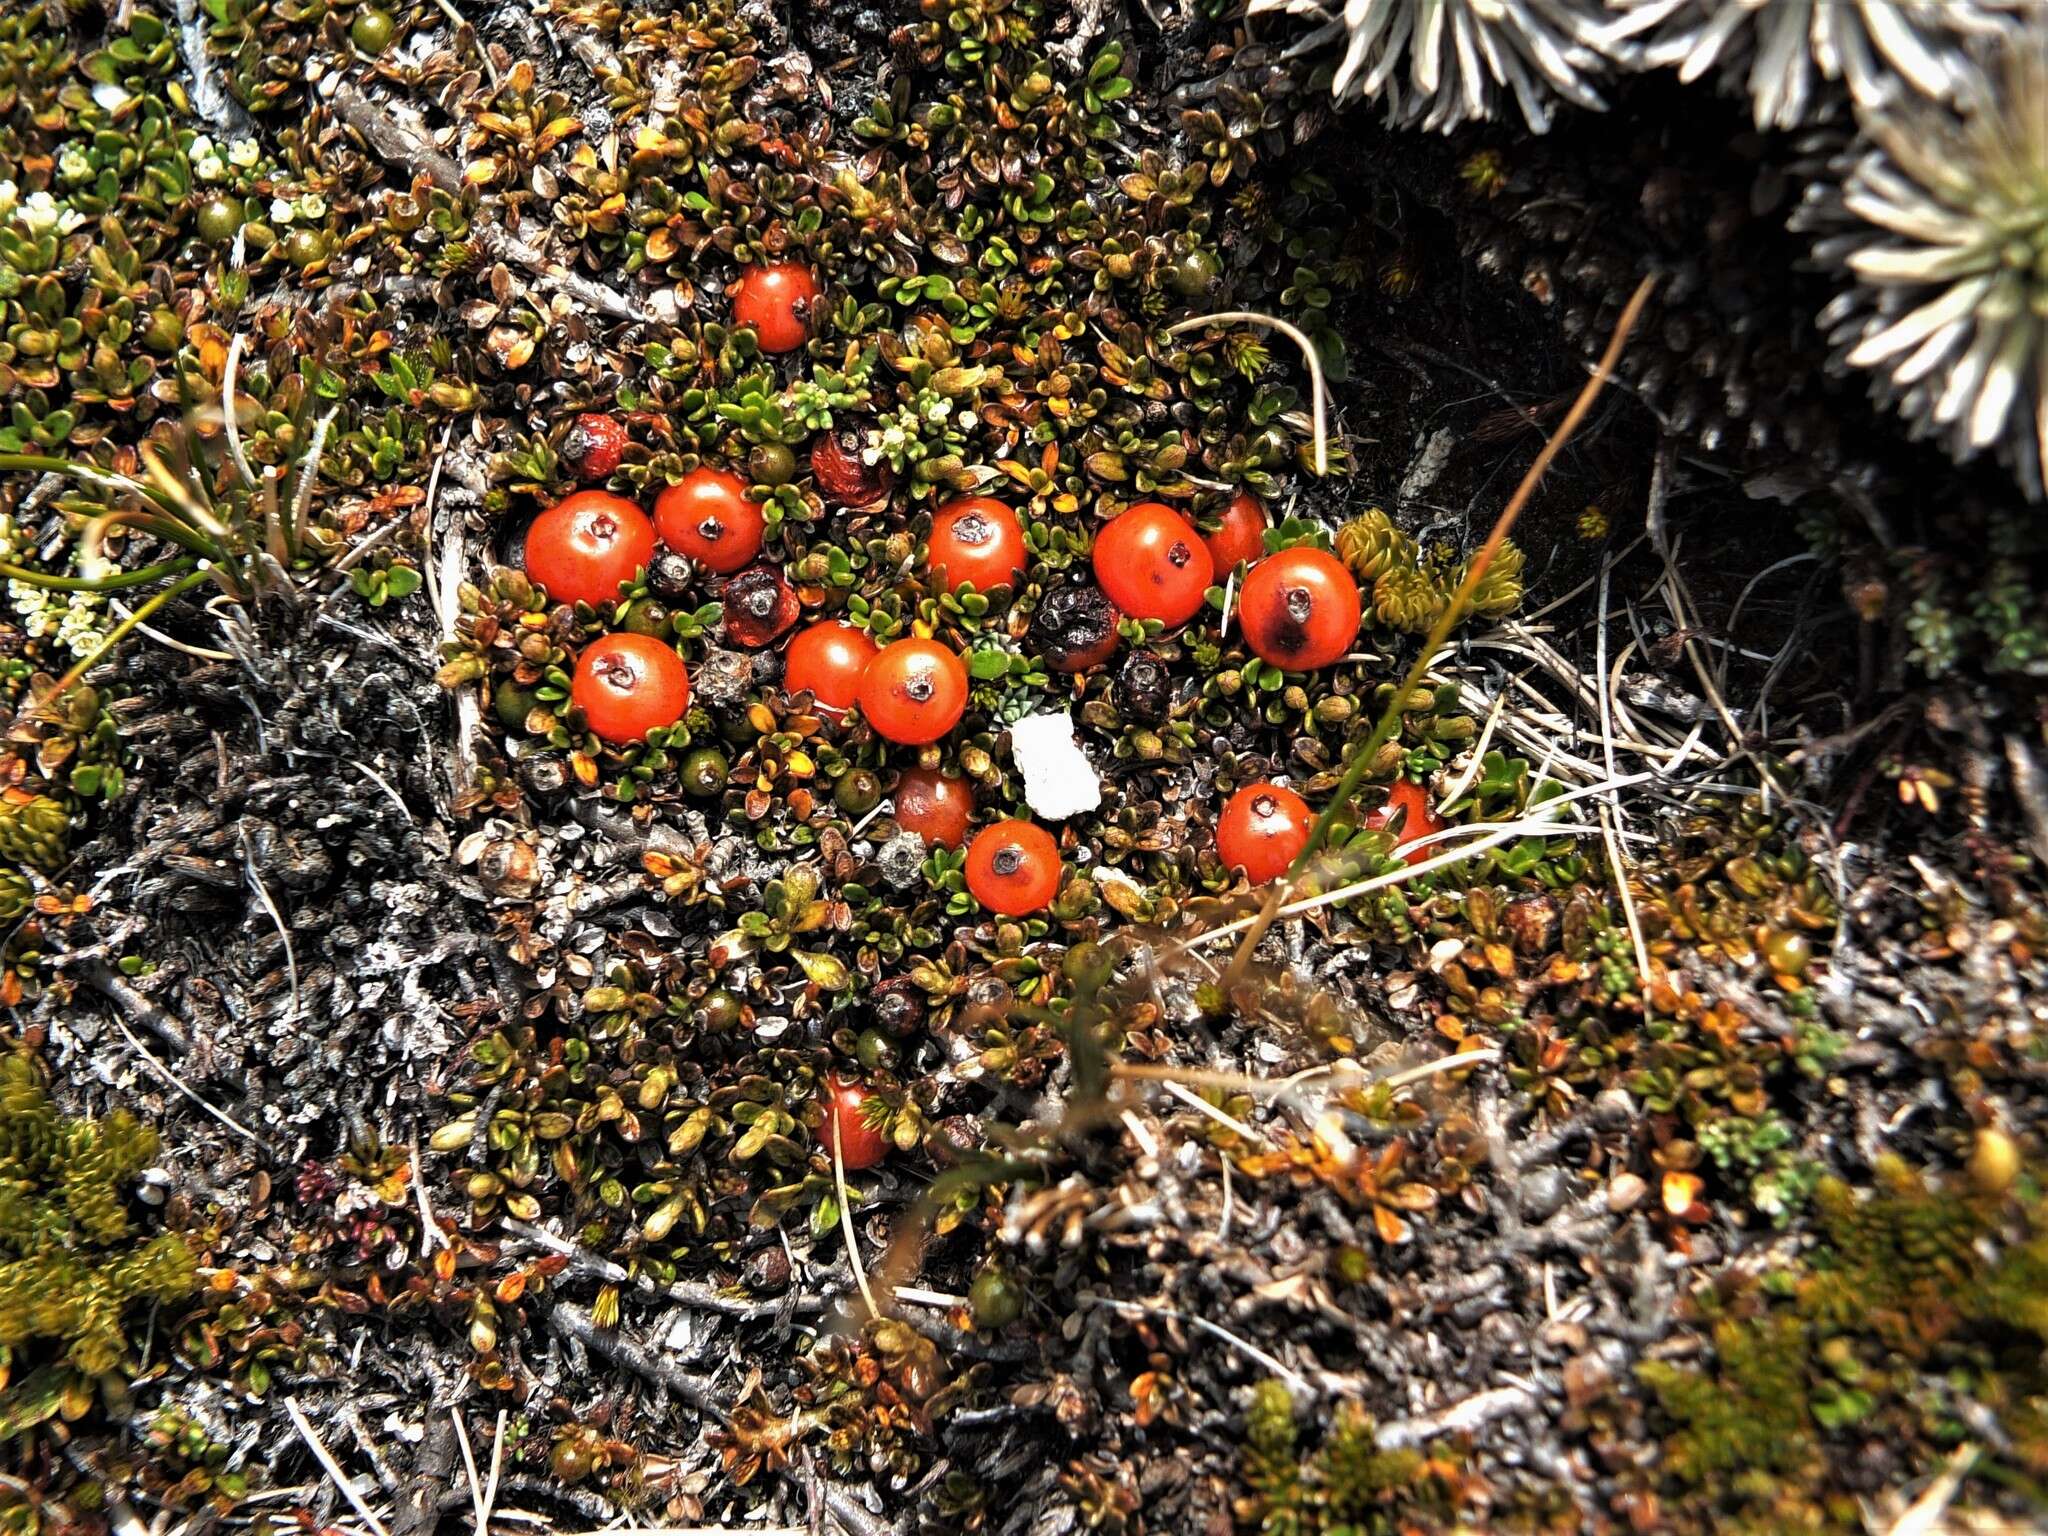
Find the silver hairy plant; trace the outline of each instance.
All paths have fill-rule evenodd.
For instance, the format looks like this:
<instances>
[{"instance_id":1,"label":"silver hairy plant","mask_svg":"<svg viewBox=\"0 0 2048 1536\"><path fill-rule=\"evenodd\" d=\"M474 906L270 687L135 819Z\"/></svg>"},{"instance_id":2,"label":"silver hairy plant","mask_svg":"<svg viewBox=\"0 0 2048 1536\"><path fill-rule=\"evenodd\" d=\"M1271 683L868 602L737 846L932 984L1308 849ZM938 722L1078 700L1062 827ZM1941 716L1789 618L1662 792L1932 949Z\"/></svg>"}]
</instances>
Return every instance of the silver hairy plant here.
<instances>
[{"instance_id":1,"label":"silver hairy plant","mask_svg":"<svg viewBox=\"0 0 2048 1536\"><path fill-rule=\"evenodd\" d=\"M1595 86L1611 66L1599 40L1613 28L1600 0L1344 0L1341 5L1313 0L1250 0L1248 17L1280 13L1311 18L1321 23L1287 50L1290 58L1341 45L1331 90L1339 101L1362 99L1383 102L1394 121L1442 131L1467 121L1493 117L1504 99L1512 98L1532 132L1548 131L1557 98L1597 111L1605 105Z\"/></svg>"},{"instance_id":2,"label":"silver hairy plant","mask_svg":"<svg viewBox=\"0 0 2048 1536\"><path fill-rule=\"evenodd\" d=\"M1712 74L1734 77L1747 90L1758 129L1794 129L1815 120L1844 88L1858 110L1868 112L1911 96L1950 102L1971 72L1968 50L1971 40L1993 37L2015 28L2035 0L1606 0L1613 17L1597 45L1625 55L1638 68L1675 68L1687 82Z\"/></svg>"},{"instance_id":3,"label":"silver hairy plant","mask_svg":"<svg viewBox=\"0 0 2048 1536\"><path fill-rule=\"evenodd\" d=\"M1859 139L1809 191L1794 218L1794 228L1815 235L1814 260L1847 283L1819 317L1840 364L1873 374L1875 394L1902 413L1917 435L1937 437L1959 462L1991 449L2013 467L2030 497L2042 497L2042 461L2048 457L2048 36L2037 31L2009 39L1958 82L1954 106L1919 100L1858 112Z\"/></svg>"}]
</instances>

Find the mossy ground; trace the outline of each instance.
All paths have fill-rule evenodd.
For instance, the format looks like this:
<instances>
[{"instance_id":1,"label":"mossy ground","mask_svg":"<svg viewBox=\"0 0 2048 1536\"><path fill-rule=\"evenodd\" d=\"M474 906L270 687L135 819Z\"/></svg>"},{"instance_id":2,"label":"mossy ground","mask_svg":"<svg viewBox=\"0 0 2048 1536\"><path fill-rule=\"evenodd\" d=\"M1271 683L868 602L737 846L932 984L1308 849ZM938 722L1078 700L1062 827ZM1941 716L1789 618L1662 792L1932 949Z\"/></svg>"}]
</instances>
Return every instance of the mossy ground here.
<instances>
[{"instance_id":1,"label":"mossy ground","mask_svg":"<svg viewBox=\"0 0 2048 1536\"><path fill-rule=\"evenodd\" d=\"M0 448L169 477L225 528L203 586L54 704L54 681L114 620L104 596L15 588L0 776L0 989L59 1106L117 1132L121 1230L198 1265L127 1289L158 1304L19 1343L0 1419L68 1346L72 1374L0 1453L0 1515L20 1530L241 1515L358 1528L313 1448L339 1459L392 1536L421 1536L497 1487L495 1526L816 1522L854 1532L1853 1528L1955 1467L1961 1508L2037 1516L2043 1468L2040 844L2036 526L1995 481L1898 446L1824 371L1789 289L1758 284L1794 146L1726 141L1714 100L1651 81L1546 144L1491 129L1421 140L1345 117L1220 20L1009 0L782 7L703 0L648 12L217 0L194 17L19 7L0 16L8 221L0 229ZM963 730L920 755L781 697L772 655L733 644L706 573L658 567L605 612L555 605L512 569L526 517L576 484L577 416L590 410L628 427L614 489L645 498L701 460L758 472L774 563L810 616L937 635L968 654L976 686ZM1122 504L1163 495L1205 519L1245 485L1273 506L1273 541L1331 544L1374 589L1356 655L1311 677L1257 663L1216 605L1177 636L1131 626L1112 666L1072 681L1044 667L1029 618ZM982 913L951 855L905 846L865 785L923 760L972 780L983 817L1022 807L1003 727L1042 707L1069 708L1110 795L1068 828L1061 898L1026 922ZM1390 700L1401 724L1314 884L1384 883L1279 926L1235 990L1203 935L1249 907L1212 848L1215 810L1236 784L1284 773L1318 804ZM1516 534L1523 560L1411 698L1390 698L1427 619L1584 378L1584 361L1643 270L1661 285L1616 386L1540 487ZM675 640L694 668L696 704L661 742L605 747L567 704L565 667L590 635L621 625ZM973 484L1019 507L1035 563L1015 592L931 591L917 553L937 501ZM1461 826L1553 814L1462 866L1417 878L1370 815L1395 775L1426 781ZM769 255L810 261L827 287L809 349L778 360L725 323L730 283ZM4 558L32 576L72 571L99 494L24 470L5 484ZM1279 334L1235 322L1169 329L1218 309L1272 312L1310 335L1334 383L1334 474L1317 478L1304 365ZM823 1082L869 1085L891 1156L842 1178L819 1137ZM852 428L895 480L889 499L847 507L819 493L808 444ZM125 569L177 552L116 528L109 549Z\"/></svg>"}]
</instances>

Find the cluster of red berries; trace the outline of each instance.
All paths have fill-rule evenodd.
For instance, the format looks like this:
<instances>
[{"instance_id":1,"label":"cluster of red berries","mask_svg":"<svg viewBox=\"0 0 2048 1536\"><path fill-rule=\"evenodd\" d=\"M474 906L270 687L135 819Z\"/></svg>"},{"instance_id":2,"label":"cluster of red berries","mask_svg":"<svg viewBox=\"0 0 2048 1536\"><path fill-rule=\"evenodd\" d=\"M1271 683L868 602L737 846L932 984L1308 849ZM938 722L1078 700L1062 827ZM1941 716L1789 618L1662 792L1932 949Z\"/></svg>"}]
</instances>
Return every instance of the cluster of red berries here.
<instances>
[{"instance_id":1,"label":"cluster of red berries","mask_svg":"<svg viewBox=\"0 0 2048 1536\"><path fill-rule=\"evenodd\" d=\"M1353 645L1363 611L1358 586L1341 561L1311 545L1265 553L1268 512L1256 496L1240 492L1205 537L1178 511L1158 501L1133 504L1097 532L1092 562L1099 592L1120 615L1177 627L1195 617L1219 575L1243 568L1236 611L1248 645L1262 661L1285 670L1311 670L1338 662ZM703 466L660 493L651 520L632 501L597 489L575 493L537 517L526 539L526 571L557 600L603 605L648 566L659 541L718 575L732 575L757 560L767 528L762 505L748 498L749 482L731 471ZM883 647L854 625L827 619L798 632L786 647L784 689L835 716L857 705L873 729L888 742L921 746L943 739L964 714L971 683L961 656L933 639L911 636ZM578 659L571 695L592 731L609 742L632 742L680 719L690 702L688 675L675 648L646 636L622 632L593 641ZM927 574L940 591L1012 589L1030 569L1027 543L1016 511L991 496L966 496L937 508L927 542ZM1044 909L1058 892L1061 865L1054 836L1027 820L1005 820L976 834L965 863L968 889L989 911L1017 917ZM1262 781L1237 790L1218 819L1218 848L1226 864L1259 884L1282 876L1307 844L1315 816L1294 791ZM814 273L799 262L752 266L732 288L732 321L752 329L763 352L784 353L805 345L819 289ZM975 804L965 780L920 768L902 774L894 796L897 824L932 844L956 849L965 843ZM871 504L889 491L888 470L862 461L857 440L826 433L811 448L811 466L821 494L848 505ZM624 429L612 418L592 415L575 423L569 453L587 479L605 478L619 466L627 445ZM1367 825L1392 826L1403 846L1442 828L1419 786L1400 780ZM1107 661L1117 644L1113 624L1101 638L1048 659L1061 671L1083 671Z\"/></svg>"},{"instance_id":2,"label":"cluster of red berries","mask_svg":"<svg viewBox=\"0 0 2048 1536\"><path fill-rule=\"evenodd\" d=\"M596 490L578 491L542 512L530 526L525 540L524 570L556 600L598 606L618 600L621 586L636 579L653 558L658 540L720 575L735 572L759 555L766 529L763 506L747 497L748 483L729 471L702 466L659 494L652 519L627 498ZM619 633L592 642L578 659L570 696L596 735L615 744L638 741L680 719L689 705L689 680L680 657L672 647L644 635Z\"/></svg>"},{"instance_id":3,"label":"cluster of red berries","mask_svg":"<svg viewBox=\"0 0 2048 1536\"><path fill-rule=\"evenodd\" d=\"M1238 614L1248 643L1261 660L1285 670L1312 670L1333 664L1349 652L1363 615L1359 588L1344 564L1326 551L1306 545L1264 555L1265 509L1256 497L1242 492L1227 505L1217 530L1204 538L1176 510L1157 502L1137 502L1098 533L1093 556L1096 579L1115 607L1128 616L1176 625L1189 621L1200 608L1218 572L1249 564L1238 598Z\"/></svg>"}]
</instances>

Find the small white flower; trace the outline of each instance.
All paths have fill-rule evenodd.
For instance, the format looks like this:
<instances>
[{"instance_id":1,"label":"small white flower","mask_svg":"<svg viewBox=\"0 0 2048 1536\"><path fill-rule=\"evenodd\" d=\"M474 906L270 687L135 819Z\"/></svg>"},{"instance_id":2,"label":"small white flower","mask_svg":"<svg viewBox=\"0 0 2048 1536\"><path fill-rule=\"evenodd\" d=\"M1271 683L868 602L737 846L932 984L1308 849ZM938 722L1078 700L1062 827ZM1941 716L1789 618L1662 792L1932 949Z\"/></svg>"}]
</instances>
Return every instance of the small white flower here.
<instances>
[{"instance_id":1,"label":"small white flower","mask_svg":"<svg viewBox=\"0 0 2048 1536\"><path fill-rule=\"evenodd\" d=\"M92 97L96 104L110 112L116 111L132 99L131 93L116 82L103 82L93 86Z\"/></svg>"},{"instance_id":2,"label":"small white flower","mask_svg":"<svg viewBox=\"0 0 2048 1536\"><path fill-rule=\"evenodd\" d=\"M296 204L299 215L307 221L318 221L324 217L328 209L325 199L316 192L308 192L299 197Z\"/></svg>"},{"instance_id":3,"label":"small white flower","mask_svg":"<svg viewBox=\"0 0 2048 1536\"><path fill-rule=\"evenodd\" d=\"M209 155L193 160L192 167L195 177L201 181L212 182L223 179L226 174L226 165L218 155Z\"/></svg>"},{"instance_id":4,"label":"small white flower","mask_svg":"<svg viewBox=\"0 0 2048 1536\"><path fill-rule=\"evenodd\" d=\"M65 146L59 153L57 159L58 171L65 181L72 183L83 182L93 176L93 165L90 157L81 145L71 144Z\"/></svg>"},{"instance_id":5,"label":"small white flower","mask_svg":"<svg viewBox=\"0 0 2048 1536\"><path fill-rule=\"evenodd\" d=\"M209 136L202 134L195 137L188 148L187 155L189 159L195 160L216 154L216 149Z\"/></svg>"},{"instance_id":6,"label":"small white flower","mask_svg":"<svg viewBox=\"0 0 2048 1536\"><path fill-rule=\"evenodd\" d=\"M17 184L11 179L0 180L0 217L10 216L18 203L19 191Z\"/></svg>"},{"instance_id":7,"label":"small white flower","mask_svg":"<svg viewBox=\"0 0 2048 1536\"><path fill-rule=\"evenodd\" d=\"M38 190L17 208L15 217L26 226L33 235L40 236L56 228L60 222L64 211L47 190Z\"/></svg>"},{"instance_id":8,"label":"small white flower","mask_svg":"<svg viewBox=\"0 0 2048 1536\"><path fill-rule=\"evenodd\" d=\"M57 226L59 234L68 235L86 222L85 214L66 206L60 215Z\"/></svg>"},{"instance_id":9,"label":"small white flower","mask_svg":"<svg viewBox=\"0 0 2048 1536\"><path fill-rule=\"evenodd\" d=\"M100 608L104 600L100 594L80 591L71 593L64 612L59 619L57 627L58 640L76 656L82 657L96 650L103 642Z\"/></svg>"},{"instance_id":10,"label":"small white flower","mask_svg":"<svg viewBox=\"0 0 2048 1536\"><path fill-rule=\"evenodd\" d=\"M270 219L272 223L283 224L290 223L294 217L294 208L292 202L283 198L274 198L270 206Z\"/></svg>"},{"instance_id":11,"label":"small white flower","mask_svg":"<svg viewBox=\"0 0 2048 1536\"><path fill-rule=\"evenodd\" d=\"M32 638L44 638L56 627L56 616L50 610L48 604L49 593L46 589L18 580L10 580L7 587L10 605L22 621L25 632Z\"/></svg>"},{"instance_id":12,"label":"small white flower","mask_svg":"<svg viewBox=\"0 0 2048 1536\"><path fill-rule=\"evenodd\" d=\"M249 169L255 166L259 158L260 150L258 143L254 138L242 138L232 142L228 148L227 158L235 166L242 169Z\"/></svg>"}]
</instances>

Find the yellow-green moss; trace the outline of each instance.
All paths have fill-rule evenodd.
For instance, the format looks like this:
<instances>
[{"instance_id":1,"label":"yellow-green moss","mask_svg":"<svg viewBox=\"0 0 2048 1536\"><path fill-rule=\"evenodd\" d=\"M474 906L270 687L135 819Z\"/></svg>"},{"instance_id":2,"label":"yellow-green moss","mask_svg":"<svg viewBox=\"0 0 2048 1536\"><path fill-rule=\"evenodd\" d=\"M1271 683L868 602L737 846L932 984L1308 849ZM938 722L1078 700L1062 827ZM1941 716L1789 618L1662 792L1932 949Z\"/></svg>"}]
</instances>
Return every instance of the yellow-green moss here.
<instances>
[{"instance_id":1,"label":"yellow-green moss","mask_svg":"<svg viewBox=\"0 0 2048 1536\"><path fill-rule=\"evenodd\" d=\"M1831 1432L1882 1427L1904 1461L1934 1465L1949 1431L1915 1389L1931 1373L2012 1419L2013 1459L2028 1476L2040 1445L2033 1408L2048 1392L2039 1343L2048 1337L2048 1205L2023 1206L1960 1179L1928 1180L1897 1158L1880 1161L1874 1188L1860 1192L1835 1179L1822 1180L1814 1196L1823 1242L1803 1272L1781 1272L1745 1301L1753 1315L1723 1315L1713 1328L1713 1358L1702 1365L1647 1361L1636 1372L1666 1423L1660 1490L1682 1529L1735 1522L1743 1528L1822 1531L1857 1528L1856 1503L1832 1478L1824 1444ZM2008 1349L2013 1329L2034 1336L2023 1349Z\"/></svg>"},{"instance_id":2,"label":"yellow-green moss","mask_svg":"<svg viewBox=\"0 0 2048 1536\"><path fill-rule=\"evenodd\" d=\"M48 1098L34 1059L18 1054L0 1058L0 1367L12 1367L22 1347L40 1339L60 1343L65 1361L90 1376L116 1371L128 1348L122 1320L130 1304L147 1299L171 1302L191 1292L195 1277L194 1258L183 1238L170 1232L142 1239L130 1223L122 1188L157 1154L157 1136L123 1110L99 1120L62 1117Z\"/></svg>"},{"instance_id":3,"label":"yellow-green moss","mask_svg":"<svg viewBox=\"0 0 2048 1536\"><path fill-rule=\"evenodd\" d=\"M1778 1479L1806 1471L1814 1455L1814 1441L1807 1380L1810 1350L1805 1324L1788 1315L1749 1322L1725 1321L1714 1332L1718 1368L1713 1373L1662 1361L1645 1362L1637 1372L1664 1412L1681 1427L1666 1440L1665 1467L1678 1481L1692 1488L1730 1479L1738 1491L1766 1493Z\"/></svg>"},{"instance_id":4,"label":"yellow-green moss","mask_svg":"<svg viewBox=\"0 0 2048 1536\"><path fill-rule=\"evenodd\" d=\"M1416 1528L1415 1523L1449 1511L1455 1500L1456 1469L1449 1462L1413 1449L1381 1449L1373 1418L1354 1404L1342 1404L1320 1446L1305 1455L1301 1452L1292 1398L1283 1383L1270 1379L1256 1387L1247 1418L1243 1472L1247 1491L1237 1507L1242 1526L1263 1536L1371 1536Z\"/></svg>"},{"instance_id":5,"label":"yellow-green moss","mask_svg":"<svg viewBox=\"0 0 2048 1536\"><path fill-rule=\"evenodd\" d=\"M59 802L48 797L11 790L0 796L0 861L48 874L60 867L68 855L69 816Z\"/></svg>"},{"instance_id":6,"label":"yellow-green moss","mask_svg":"<svg viewBox=\"0 0 2048 1536\"><path fill-rule=\"evenodd\" d=\"M1373 508L1343 526L1334 538L1335 549L1368 594L1367 609L1372 620L1385 628L1419 634L1429 630L1469 573L1469 562L1452 563L1438 552L1425 552L1380 509ZM1523 594L1524 554L1512 541L1503 544L1473 592L1469 613L1482 618L1500 618L1516 609Z\"/></svg>"}]
</instances>

